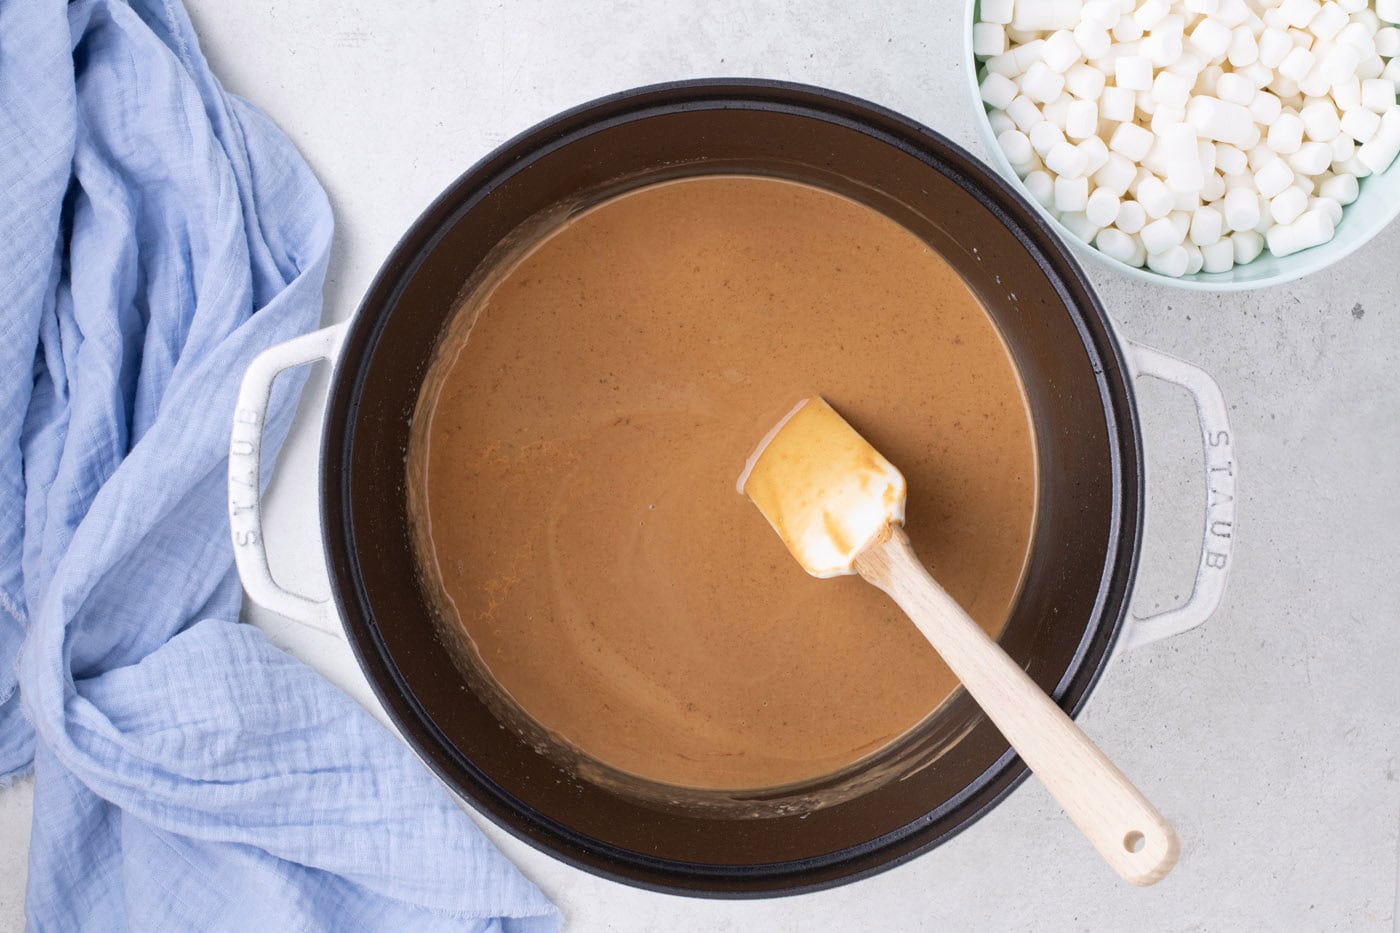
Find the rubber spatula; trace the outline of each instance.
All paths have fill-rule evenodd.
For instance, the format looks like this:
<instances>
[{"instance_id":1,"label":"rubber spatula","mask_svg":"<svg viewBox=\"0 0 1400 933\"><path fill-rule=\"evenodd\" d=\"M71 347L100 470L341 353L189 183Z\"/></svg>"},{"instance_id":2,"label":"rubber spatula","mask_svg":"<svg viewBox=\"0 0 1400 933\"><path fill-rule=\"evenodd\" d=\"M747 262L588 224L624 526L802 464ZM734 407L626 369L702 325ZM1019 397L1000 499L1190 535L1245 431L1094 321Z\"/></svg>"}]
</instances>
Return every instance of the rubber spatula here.
<instances>
[{"instance_id":1,"label":"rubber spatula","mask_svg":"<svg viewBox=\"0 0 1400 933\"><path fill-rule=\"evenodd\" d=\"M739 490L753 501L807 572L817 577L857 574L889 595L923 633L978 704L1111 867L1132 884L1149 885L1163 878L1176 862L1180 846L1172 827L1106 756L929 574L912 550L903 526L906 489L904 476L820 397L802 401L768 433L750 459L739 481Z\"/></svg>"}]
</instances>

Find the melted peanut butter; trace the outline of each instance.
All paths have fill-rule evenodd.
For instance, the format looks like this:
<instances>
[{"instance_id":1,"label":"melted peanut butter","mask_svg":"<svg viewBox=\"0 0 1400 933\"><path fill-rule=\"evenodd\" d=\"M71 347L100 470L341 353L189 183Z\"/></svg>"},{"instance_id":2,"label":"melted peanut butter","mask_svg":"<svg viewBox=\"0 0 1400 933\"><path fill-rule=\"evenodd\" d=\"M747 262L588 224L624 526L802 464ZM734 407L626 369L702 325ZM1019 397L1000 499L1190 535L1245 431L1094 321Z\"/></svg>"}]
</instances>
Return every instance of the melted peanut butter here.
<instances>
[{"instance_id":1,"label":"melted peanut butter","mask_svg":"<svg viewBox=\"0 0 1400 933\"><path fill-rule=\"evenodd\" d=\"M506 700L569 749L630 775L667 784L706 789L772 788L830 774L878 750L929 716L957 683L914 626L875 588L852 576L819 581L807 575L735 482L759 439L801 398L822 395L904 474L908 483L907 527L915 548L941 583L989 633L999 633L1017 594L1034 522L1036 467L1025 398L1008 353L989 317L955 271L920 239L872 209L820 189L772 179L715 175L641 188L566 220L467 298L433 365L417 410L409 466L410 506L428 588L436 595L453 638Z\"/></svg>"}]
</instances>

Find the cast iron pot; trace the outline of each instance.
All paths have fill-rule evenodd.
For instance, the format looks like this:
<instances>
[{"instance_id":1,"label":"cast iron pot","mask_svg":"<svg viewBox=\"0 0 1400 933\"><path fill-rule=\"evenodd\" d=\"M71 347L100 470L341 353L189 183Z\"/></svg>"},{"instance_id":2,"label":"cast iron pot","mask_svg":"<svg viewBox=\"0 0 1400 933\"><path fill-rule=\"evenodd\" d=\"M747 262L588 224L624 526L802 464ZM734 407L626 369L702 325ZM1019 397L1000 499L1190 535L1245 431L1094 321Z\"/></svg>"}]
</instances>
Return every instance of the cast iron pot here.
<instances>
[{"instance_id":1,"label":"cast iron pot","mask_svg":"<svg viewBox=\"0 0 1400 933\"><path fill-rule=\"evenodd\" d=\"M238 403L230 459L231 522L240 573L252 600L290 617L336 631L341 621L367 679L407 740L448 785L507 830L572 865L619 881L668 892L742 897L809 891L872 874L946 841L992 808L1028 775L1026 768L966 695L958 695L908 746L902 778L812 812L760 818L709 815L647 803L567 774L499 722L465 683L438 634L416 570L406 515L404 457L421 378L466 282L511 232L563 203L577 209L640 184L704 173L762 173L824 186L877 208L923 238L958 267L1000 326L1024 381L1033 415L1040 467L1040 508L1028 577L1000 641L1071 716L1081 708L1114 649L1165 637L1205 621L1221 598L1228 568L1234 471L1226 409L1214 380L1193 366L1120 339L1073 258L1036 212L1008 184L942 136L891 111L833 92L776 82L713 80L652 86L608 97L560 115L516 137L460 177L411 227L384 264L354 319L267 350L248 370ZM1149 620L1130 619L1129 600L1138 560L1144 505L1143 455L1132 383L1142 373L1180 382L1193 394L1202 425L1209 494L1197 584L1187 605ZM319 495L333 606L290 593L271 580L262 543L257 487L262 417L275 373L322 357L335 361L324 422Z\"/></svg>"}]
</instances>

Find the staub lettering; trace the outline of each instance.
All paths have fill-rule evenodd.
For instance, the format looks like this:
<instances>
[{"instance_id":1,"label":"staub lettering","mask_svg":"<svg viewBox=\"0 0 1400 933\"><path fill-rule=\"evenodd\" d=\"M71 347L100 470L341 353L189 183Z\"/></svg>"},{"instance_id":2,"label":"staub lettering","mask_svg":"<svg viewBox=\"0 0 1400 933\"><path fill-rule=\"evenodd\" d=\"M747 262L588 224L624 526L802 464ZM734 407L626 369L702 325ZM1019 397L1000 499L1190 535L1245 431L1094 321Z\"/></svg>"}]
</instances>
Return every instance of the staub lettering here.
<instances>
[{"instance_id":1,"label":"staub lettering","mask_svg":"<svg viewBox=\"0 0 1400 933\"><path fill-rule=\"evenodd\" d=\"M1210 532L1213 536L1230 539L1232 530L1232 521L1216 520L1211 523Z\"/></svg>"},{"instance_id":2,"label":"staub lettering","mask_svg":"<svg viewBox=\"0 0 1400 933\"><path fill-rule=\"evenodd\" d=\"M1215 569L1225 569L1227 562L1227 554L1213 551L1207 551L1205 555L1204 564L1205 567Z\"/></svg>"}]
</instances>

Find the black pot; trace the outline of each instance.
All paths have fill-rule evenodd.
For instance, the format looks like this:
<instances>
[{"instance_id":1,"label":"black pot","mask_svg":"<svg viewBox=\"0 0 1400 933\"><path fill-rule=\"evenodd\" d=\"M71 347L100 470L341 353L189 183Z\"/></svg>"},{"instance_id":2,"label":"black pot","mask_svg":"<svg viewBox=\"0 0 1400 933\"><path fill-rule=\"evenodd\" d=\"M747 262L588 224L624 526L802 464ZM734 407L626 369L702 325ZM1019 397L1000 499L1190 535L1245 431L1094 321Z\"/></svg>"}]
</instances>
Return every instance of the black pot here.
<instances>
[{"instance_id":1,"label":"black pot","mask_svg":"<svg viewBox=\"0 0 1400 933\"><path fill-rule=\"evenodd\" d=\"M448 784L513 834L580 868L633 885L679 893L744 897L808 891L873 874L950 839L1006 796L1028 773L1001 736L962 693L905 745L906 776L838 804L802 814L754 819L666 809L566 774L507 728L469 690L435 628L414 561L406 513L404 455L420 383L437 341L468 280L494 248L522 223L561 203L583 206L633 186L698 173L766 173L826 187L875 207L922 237L957 267L990 310L1008 343L1029 395L1040 459L1040 511L1027 578L1001 640L1004 647L1071 716L1081 708L1106 663L1125 615L1139 551L1143 490L1142 445L1125 351L1075 261L1024 200L974 158L936 133L880 107L828 91L772 82L730 80L662 84L609 97L559 115L507 143L457 180L411 227L384 265L344 337L327 405L320 476L321 511L334 600L364 672L405 737ZM253 598L291 614L305 614L310 603L272 592L262 557L240 551L240 568ZM304 337L306 356L332 352L340 331Z\"/></svg>"}]
</instances>

